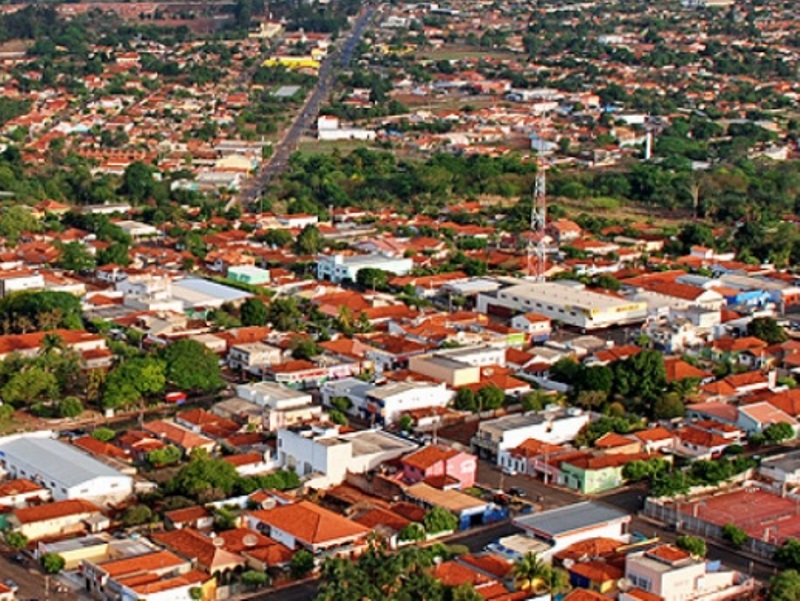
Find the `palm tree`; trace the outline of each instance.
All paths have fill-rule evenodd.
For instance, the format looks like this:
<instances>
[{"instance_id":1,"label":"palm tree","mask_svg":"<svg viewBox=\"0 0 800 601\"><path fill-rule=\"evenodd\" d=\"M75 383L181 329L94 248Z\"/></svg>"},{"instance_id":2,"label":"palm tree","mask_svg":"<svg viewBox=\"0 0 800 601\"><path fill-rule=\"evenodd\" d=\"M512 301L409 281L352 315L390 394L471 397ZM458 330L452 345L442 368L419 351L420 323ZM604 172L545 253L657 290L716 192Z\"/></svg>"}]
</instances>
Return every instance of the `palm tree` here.
<instances>
[{"instance_id":1,"label":"palm tree","mask_svg":"<svg viewBox=\"0 0 800 601\"><path fill-rule=\"evenodd\" d=\"M546 579L547 589L551 595L556 595L567 592L572 588L570 582L570 577L568 572L560 568L555 568L548 566L545 581Z\"/></svg>"},{"instance_id":2,"label":"palm tree","mask_svg":"<svg viewBox=\"0 0 800 601\"><path fill-rule=\"evenodd\" d=\"M515 578L515 586L517 590L531 591L537 594L547 592L547 573L549 570L549 566L543 562L534 553L528 552L515 563L513 570Z\"/></svg>"}]
</instances>

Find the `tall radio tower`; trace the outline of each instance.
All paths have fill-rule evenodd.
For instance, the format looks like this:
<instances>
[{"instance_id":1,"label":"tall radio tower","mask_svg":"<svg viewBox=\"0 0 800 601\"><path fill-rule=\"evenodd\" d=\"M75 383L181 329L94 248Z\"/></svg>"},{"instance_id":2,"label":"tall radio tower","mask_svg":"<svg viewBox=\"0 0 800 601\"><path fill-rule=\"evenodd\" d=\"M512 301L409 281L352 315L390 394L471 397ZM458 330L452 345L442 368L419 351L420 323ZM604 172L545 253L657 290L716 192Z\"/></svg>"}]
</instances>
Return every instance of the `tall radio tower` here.
<instances>
[{"instance_id":1,"label":"tall radio tower","mask_svg":"<svg viewBox=\"0 0 800 601\"><path fill-rule=\"evenodd\" d=\"M531 231L533 235L529 238L528 251L528 276L539 282L545 281L546 263L546 255L547 249L545 240L546 232L546 180L547 162L544 155L545 151L545 143L540 134L537 138L537 168L531 212ZM547 115L543 114L540 132L544 130L547 122Z\"/></svg>"}]
</instances>

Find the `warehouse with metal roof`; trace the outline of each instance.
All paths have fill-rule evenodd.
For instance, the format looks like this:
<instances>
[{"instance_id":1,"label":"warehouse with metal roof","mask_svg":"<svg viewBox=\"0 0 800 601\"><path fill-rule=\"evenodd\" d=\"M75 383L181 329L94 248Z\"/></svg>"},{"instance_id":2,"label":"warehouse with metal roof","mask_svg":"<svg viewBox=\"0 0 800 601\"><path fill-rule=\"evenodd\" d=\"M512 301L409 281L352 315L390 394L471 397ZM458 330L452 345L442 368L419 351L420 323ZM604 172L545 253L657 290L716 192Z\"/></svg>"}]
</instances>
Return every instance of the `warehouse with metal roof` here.
<instances>
[{"instance_id":1,"label":"warehouse with metal roof","mask_svg":"<svg viewBox=\"0 0 800 601\"><path fill-rule=\"evenodd\" d=\"M131 495L133 491L133 479L85 453L73 446L55 439L51 431L40 431L0 438L0 469L12 478L26 478L50 490L54 500L81 499L94 500L100 502L122 499Z\"/></svg>"}]
</instances>

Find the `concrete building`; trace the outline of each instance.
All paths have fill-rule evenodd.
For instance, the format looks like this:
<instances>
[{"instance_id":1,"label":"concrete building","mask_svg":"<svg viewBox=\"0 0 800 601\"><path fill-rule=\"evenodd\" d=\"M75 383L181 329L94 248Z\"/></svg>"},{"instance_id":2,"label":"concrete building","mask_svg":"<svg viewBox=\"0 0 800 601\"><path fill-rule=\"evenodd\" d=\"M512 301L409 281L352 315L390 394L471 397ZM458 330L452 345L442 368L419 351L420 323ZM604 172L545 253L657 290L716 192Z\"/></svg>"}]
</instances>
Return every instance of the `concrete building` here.
<instances>
[{"instance_id":1,"label":"concrete building","mask_svg":"<svg viewBox=\"0 0 800 601\"><path fill-rule=\"evenodd\" d=\"M37 271L32 271L25 269L18 269L0 272L0 297L4 297L14 292L29 290L40 290L45 288L45 283L43 275Z\"/></svg>"},{"instance_id":2,"label":"concrete building","mask_svg":"<svg viewBox=\"0 0 800 601\"><path fill-rule=\"evenodd\" d=\"M75 447L52 438L53 433L47 430L30 433L10 436L0 439L0 468L13 478L26 478L48 489L55 500L84 499L102 502L126 499L133 493L133 479L80 451Z\"/></svg>"},{"instance_id":3,"label":"concrete building","mask_svg":"<svg viewBox=\"0 0 800 601\"><path fill-rule=\"evenodd\" d=\"M368 268L380 269L398 275L407 275L413 267L413 261L409 258L399 258L376 254L350 256L341 254L333 255L319 255L317 259L317 277L321 280L327 280L337 283L345 281L355 282L358 273L361 269Z\"/></svg>"},{"instance_id":4,"label":"concrete building","mask_svg":"<svg viewBox=\"0 0 800 601\"><path fill-rule=\"evenodd\" d=\"M432 354L412 357L409 362L409 370L446 384L451 387L456 388L480 382L481 376L481 368L439 354Z\"/></svg>"},{"instance_id":5,"label":"concrete building","mask_svg":"<svg viewBox=\"0 0 800 601\"><path fill-rule=\"evenodd\" d=\"M231 346L228 352L227 361L230 368L234 370L240 370L249 372L255 375L261 375L266 367L270 365L282 362L282 352L279 348L260 342L254 342L252 343L245 343Z\"/></svg>"},{"instance_id":6,"label":"concrete building","mask_svg":"<svg viewBox=\"0 0 800 601\"><path fill-rule=\"evenodd\" d=\"M694 599L718 599L733 598L738 592L732 588L737 584L738 573L727 570L711 571L704 560L693 558L686 552L672 545L665 544L640 552L629 553L625 559L625 576L632 586L653 595L658 595L665 601L688 601ZM641 599L630 591L626 591L627 598Z\"/></svg>"},{"instance_id":7,"label":"concrete building","mask_svg":"<svg viewBox=\"0 0 800 601\"><path fill-rule=\"evenodd\" d=\"M405 412L429 408L433 409L447 406L453 397L453 392L443 384L435 384L420 382L390 382L384 385L378 386L364 382L355 378L347 378L340 380L326 382L321 389L324 404L329 405L334 397L347 397L352 404L349 410L351 414L381 425L395 424Z\"/></svg>"},{"instance_id":8,"label":"concrete building","mask_svg":"<svg viewBox=\"0 0 800 601\"><path fill-rule=\"evenodd\" d=\"M585 501L567 506L519 517L513 520L513 524L525 531L526 535L543 543L542 553L545 558L549 558L555 553L576 543L590 538L599 537L619 540L626 543L629 539L628 530L632 516L621 510L595 501Z\"/></svg>"},{"instance_id":9,"label":"concrete building","mask_svg":"<svg viewBox=\"0 0 800 601\"><path fill-rule=\"evenodd\" d=\"M589 420L589 415L577 408L564 409L557 407L538 412L505 416L500 418L480 422L476 435L472 439L472 446L480 456L498 461L502 451L517 447L527 440L532 438L545 443L560 444L571 441Z\"/></svg>"},{"instance_id":10,"label":"concrete building","mask_svg":"<svg viewBox=\"0 0 800 601\"><path fill-rule=\"evenodd\" d=\"M314 405L312 396L306 392L295 390L274 382L259 382L236 386L237 395L242 399L263 408L262 426L266 431L274 432L282 428L287 428L299 423L308 422L325 418L321 405Z\"/></svg>"},{"instance_id":11,"label":"concrete building","mask_svg":"<svg viewBox=\"0 0 800 601\"><path fill-rule=\"evenodd\" d=\"M270 273L268 270L249 265L242 265L238 266L232 266L227 269L227 278L234 281L251 285L257 285L268 284L270 281Z\"/></svg>"},{"instance_id":12,"label":"concrete building","mask_svg":"<svg viewBox=\"0 0 800 601\"><path fill-rule=\"evenodd\" d=\"M497 307L508 309L518 312L534 312L565 324L587 330L599 329L615 326L644 322L648 316L647 303L587 290L585 286L576 282L567 281L534 283L518 280L518 284L499 289L492 293L480 293L477 299L477 311L489 314L497 311Z\"/></svg>"},{"instance_id":13,"label":"concrete building","mask_svg":"<svg viewBox=\"0 0 800 601\"><path fill-rule=\"evenodd\" d=\"M338 426L318 425L305 425L278 430L277 452L279 466L294 471L305 480L305 485L312 488L326 488L344 482L347 472L364 473L376 468L385 462L398 458L416 448L416 445L402 438L377 430L368 430L345 434L340 434Z\"/></svg>"}]
</instances>

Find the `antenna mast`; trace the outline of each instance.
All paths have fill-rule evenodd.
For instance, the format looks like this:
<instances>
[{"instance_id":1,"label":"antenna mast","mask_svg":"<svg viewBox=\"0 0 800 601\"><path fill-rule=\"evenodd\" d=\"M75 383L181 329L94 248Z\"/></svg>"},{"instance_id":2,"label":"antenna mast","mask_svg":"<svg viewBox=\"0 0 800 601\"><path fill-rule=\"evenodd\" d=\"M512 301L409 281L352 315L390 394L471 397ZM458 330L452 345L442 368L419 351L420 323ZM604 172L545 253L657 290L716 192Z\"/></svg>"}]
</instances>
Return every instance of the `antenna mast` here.
<instances>
[{"instance_id":1,"label":"antenna mast","mask_svg":"<svg viewBox=\"0 0 800 601\"><path fill-rule=\"evenodd\" d=\"M546 128L548 114L544 113L541 121L540 134L535 137L537 148L537 168L531 212L531 236L528 246L528 275L539 282L545 281L547 245L545 241L546 231L546 180L547 162L545 156L545 141L541 134ZM535 257L535 268L533 263Z\"/></svg>"}]
</instances>

